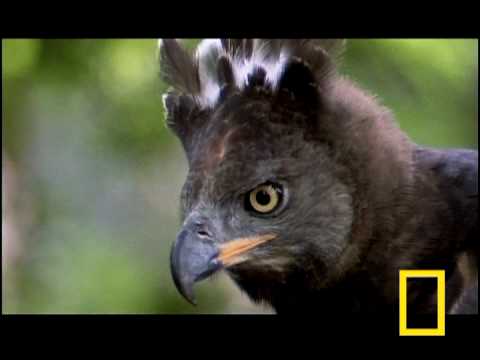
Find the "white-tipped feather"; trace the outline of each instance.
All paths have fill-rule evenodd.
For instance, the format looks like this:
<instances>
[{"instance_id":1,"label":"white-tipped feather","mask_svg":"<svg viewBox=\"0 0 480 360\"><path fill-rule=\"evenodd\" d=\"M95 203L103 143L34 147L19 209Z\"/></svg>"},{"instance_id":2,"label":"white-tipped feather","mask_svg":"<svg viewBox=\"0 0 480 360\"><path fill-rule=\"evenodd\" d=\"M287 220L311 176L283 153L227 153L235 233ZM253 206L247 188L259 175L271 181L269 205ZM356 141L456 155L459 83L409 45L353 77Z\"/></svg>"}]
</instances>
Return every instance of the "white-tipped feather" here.
<instances>
[{"instance_id":1,"label":"white-tipped feather","mask_svg":"<svg viewBox=\"0 0 480 360\"><path fill-rule=\"evenodd\" d=\"M220 39L205 39L200 42L194 56L194 61L197 65L199 89L190 93L196 100L201 107L214 107L218 100L221 86L217 68L220 57L225 56L229 61L232 67L234 85L240 90L245 88L248 84L249 75L257 68L262 68L265 72L265 82L270 85L271 89L276 90L278 86L279 80L290 57L296 53L295 47L298 43L281 42L277 40L256 39L251 43L252 49L251 55L245 56L245 52L225 49ZM320 46L315 42L309 45L313 49ZM163 40L158 40L158 46L162 47ZM189 79L188 84L194 80Z\"/></svg>"},{"instance_id":2,"label":"white-tipped feather","mask_svg":"<svg viewBox=\"0 0 480 360\"><path fill-rule=\"evenodd\" d=\"M220 93L220 88L219 84L211 79L207 78L203 79L202 86L202 91L201 95L198 100L202 107L213 107L217 101Z\"/></svg>"},{"instance_id":3,"label":"white-tipped feather","mask_svg":"<svg viewBox=\"0 0 480 360\"><path fill-rule=\"evenodd\" d=\"M195 56L200 59L205 57L209 55L209 53L214 52L224 52L223 49L220 39L206 39L201 41L197 47Z\"/></svg>"},{"instance_id":4,"label":"white-tipped feather","mask_svg":"<svg viewBox=\"0 0 480 360\"><path fill-rule=\"evenodd\" d=\"M164 93L162 96L162 102L165 113L168 113L168 109L166 103L167 99L169 95L168 93Z\"/></svg>"},{"instance_id":5,"label":"white-tipped feather","mask_svg":"<svg viewBox=\"0 0 480 360\"><path fill-rule=\"evenodd\" d=\"M170 94L166 93L162 95L162 102L165 114L166 114L165 119L168 119L168 116L169 110L167 106L167 99L169 95ZM168 127L167 122L166 120L164 123L164 125L166 128Z\"/></svg>"},{"instance_id":6,"label":"white-tipped feather","mask_svg":"<svg viewBox=\"0 0 480 360\"><path fill-rule=\"evenodd\" d=\"M226 56L230 59L233 69L236 87L243 89L248 83L248 76L258 67L263 68L266 72L266 81L271 84L272 88L275 88L288 58L285 50L282 50L278 56L268 56L267 50L265 44L258 41L254 41L252 56L247 59L243 57L235 56L226 52L219 39L207 39L200 42L197 48L195 56L199 63L199 71L201 87L201 93L197 100L201 106L208 107L213 107L217 101L220 93L220 86L216 72L216 61L222 56Z\"/></svg>"},{"instance_id":7,"label":"white-tipped feather","mask_svg":"<svg viewBox=\"0 0 480 360\"><path fill-rule=\"evenodd\" d=\"M274 89L277 87L279 79L282 74L288 60L289 56L285 50L282 50L277 61L273 62L273 63L267 71L266 77L266 81L270 83Z\"/></svg>"},{"instance_id":8,"label":"white-tipped feather","mask_svg":"<svg viewBox=\"0 0 480 360\"><path fill-rule=\"evenodd\" d=\"M266 80L274 89L277 84L280 76L286 64L287 57L284 49L275 57L269 56L268 52L266 48L266 43L262 43L255 41L252 55L250 59L240 58L232 59L233 68L237 87L243 89L248 83L248 76L253 72L255 68L263 68L266 73Z\"/></svg>"},{"instance_id":9,"label":"white-tipped feather","mask_svg":"<svg viewBox=\"0 0 480 360\"><path fill-rule=\"evenodd\" d=\"M220 56L225 54L220 39L205 39L198 46L195 55L199 65L199 73L201 88L201 93L198 99L201 106L206 107L213 107L217 101L220 91L220 87L217 76L216 71L217 62Z\"/></svg>"}]
</instances>

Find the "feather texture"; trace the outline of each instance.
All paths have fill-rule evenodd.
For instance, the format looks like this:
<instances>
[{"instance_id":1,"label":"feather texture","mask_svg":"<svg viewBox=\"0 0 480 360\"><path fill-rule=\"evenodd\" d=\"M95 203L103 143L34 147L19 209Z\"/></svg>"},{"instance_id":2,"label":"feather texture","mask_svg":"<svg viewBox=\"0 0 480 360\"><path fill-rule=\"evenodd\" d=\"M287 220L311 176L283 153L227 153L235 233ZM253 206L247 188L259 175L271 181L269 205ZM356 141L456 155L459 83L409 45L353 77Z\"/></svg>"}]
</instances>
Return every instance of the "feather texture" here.
<instances>
[{"instance_id":1,"label":"feather texture","mask_svg":"<svg viewBox=\"0 0 480 360\"><path fill-rule=\"evenodd\" d=\"M198 64L186 50L180 46L176 40L172 39L165 39L160 42L160 45L161 77L166 83L182 93L196 95L200 94L201 89L200 84Z\"/></svg>"},{"instance_id":2,"label":"feather texture","mask_svg":"<svg viewBox=\"0 0 480 360\"><path fill-rule=\"evenodd\" d=\"M320 87L327 77L334 73L335 61L343 49L345 41L334 39L207 39L200 42L194 54L190 54L174 40L169 39L161 42L161 51L162 73L164 81L182 94L192 96L202 108L212 108L217 104L223 86L228 84L230 88L244 89L251 78L255 78L255 74L264 73L265 77L263 84L266 89L276 90L280 78L283 74L286 65L293 60L300 61L307 65L314 75L315 79Z\"/></svg>"}]
</instances>

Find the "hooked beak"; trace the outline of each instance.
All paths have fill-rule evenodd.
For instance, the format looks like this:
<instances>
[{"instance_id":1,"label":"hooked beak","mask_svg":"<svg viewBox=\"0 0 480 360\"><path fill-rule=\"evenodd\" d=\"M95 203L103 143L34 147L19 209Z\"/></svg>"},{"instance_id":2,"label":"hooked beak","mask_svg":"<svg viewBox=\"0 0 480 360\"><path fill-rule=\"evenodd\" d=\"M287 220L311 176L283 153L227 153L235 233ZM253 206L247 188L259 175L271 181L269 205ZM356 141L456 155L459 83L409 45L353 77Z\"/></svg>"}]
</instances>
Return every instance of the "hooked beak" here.
<instances>
[{"instance_id":1,"label":"hooked beak","mask_svg":"<svg viewBox=\"0 0 480 360\"><path fill-rule=\"evenodd\" d=\"M186 227L179 233L171 251L171 271L173 279L177 289L186 300L195 305L196 303L193 288L195 283L207 278L219 270L239 263L247 260L246 252L276 237L274 234L268 234L250 237L240 238L229 241L221 245L217 245L212 239L207 239L201 236L196 232Z\"/></svg>"}]
</instances>

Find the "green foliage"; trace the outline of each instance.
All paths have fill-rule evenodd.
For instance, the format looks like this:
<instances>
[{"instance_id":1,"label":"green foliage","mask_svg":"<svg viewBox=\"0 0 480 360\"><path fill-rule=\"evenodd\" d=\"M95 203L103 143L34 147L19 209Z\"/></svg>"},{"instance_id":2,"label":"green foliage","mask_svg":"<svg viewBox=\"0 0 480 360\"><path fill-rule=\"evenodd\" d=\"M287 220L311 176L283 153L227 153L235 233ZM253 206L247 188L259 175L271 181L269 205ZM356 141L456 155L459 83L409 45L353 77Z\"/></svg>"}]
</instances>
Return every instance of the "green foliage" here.
<instances>
[{"instance_id":1,"label":"green foliage","mask_svg":"<svg viewBox=\"0 0 480 360\"><path fill-rule=\"evenodd\" d=\"M186 164L179 143L164 127L161 94L167 88L158 80L157 40L3 40L2 45L2 98L3 152L14 165L15 190L2 188L2 194L14 190L11 214L20 229L21 255L17 261L8 263L5 268L3 310L12 313L139 313L228 312L228 292L215 280L199 285L199 307L191 307L177 294L169 273L169 250L178 228L178 196L186 171ZM401 127L419 144L444 147L477 147L477 40L352 40L348 44L341 71L380 98L394 113ZM188 40L188 47L193 48L198 40Z\"/></svg>"}]
</instances>

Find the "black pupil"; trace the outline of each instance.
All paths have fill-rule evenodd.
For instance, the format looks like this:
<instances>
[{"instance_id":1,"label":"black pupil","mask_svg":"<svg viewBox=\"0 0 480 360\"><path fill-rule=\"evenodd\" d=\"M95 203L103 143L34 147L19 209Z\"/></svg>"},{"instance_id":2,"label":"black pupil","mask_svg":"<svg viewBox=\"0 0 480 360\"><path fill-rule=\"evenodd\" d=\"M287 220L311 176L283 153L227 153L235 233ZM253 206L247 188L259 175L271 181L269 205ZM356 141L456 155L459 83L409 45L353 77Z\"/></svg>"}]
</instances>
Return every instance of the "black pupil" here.
<instances>
[{"instance_id":1,"label":"black pupil","mask_svg":"<svg viewBox=\"0 0 480 360\"><path fill-rule=\"evenodd\" d=\"M263 206L268 205L270 202L270 196L265 190L261 190L256 193L256 199L257 203Z\"/></svg>"}]
</instances>

